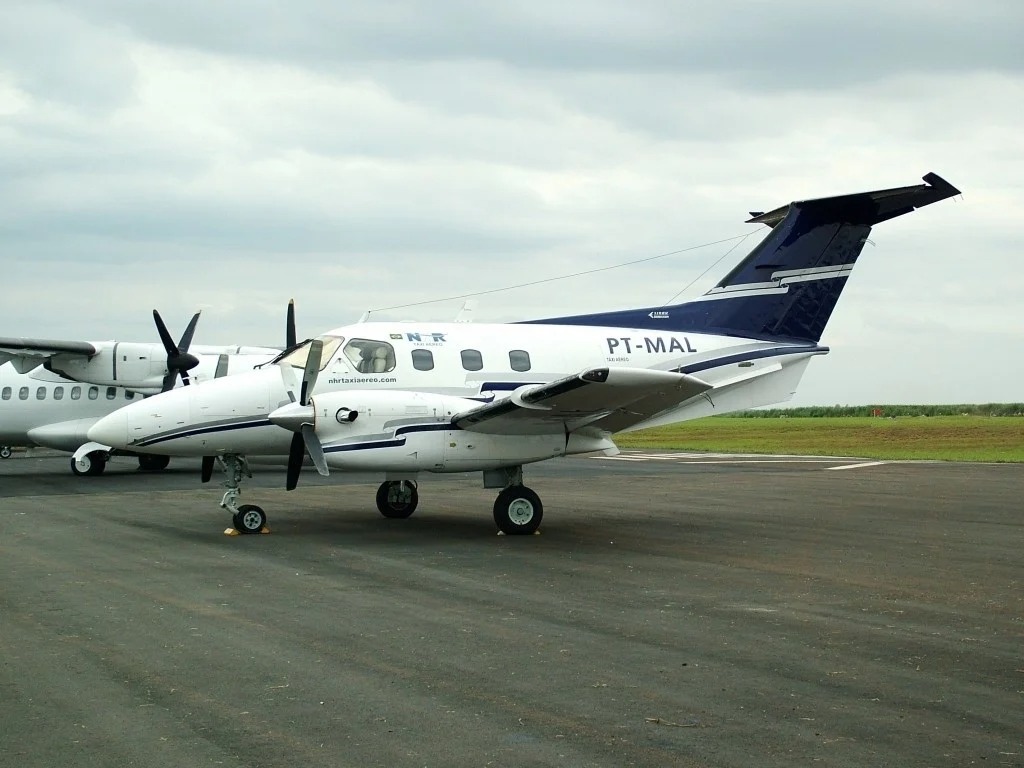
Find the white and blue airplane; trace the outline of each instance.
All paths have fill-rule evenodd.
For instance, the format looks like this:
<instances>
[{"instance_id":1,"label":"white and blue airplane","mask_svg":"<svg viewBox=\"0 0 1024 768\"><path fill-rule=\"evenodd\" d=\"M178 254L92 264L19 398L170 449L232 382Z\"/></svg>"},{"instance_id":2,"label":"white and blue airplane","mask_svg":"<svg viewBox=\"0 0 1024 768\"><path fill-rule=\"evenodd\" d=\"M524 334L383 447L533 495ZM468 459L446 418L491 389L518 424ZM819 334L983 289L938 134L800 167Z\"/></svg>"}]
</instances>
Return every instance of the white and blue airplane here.
<instances>
[{"instance_id":1,"label":"white and blue airplane","mask_svg":"<svg viewBox=\"0 0 1024 768\"><path fill-rule=\"evenodd\" d=\"M178 343L173 342L158 312L153 315L162 342L70 341L0 337L0 445L10 451L10 446L43 447L77 453L70 462L74 474L95 476L103 472L112 449L108 446L88 442L87 430L101 418L137 398L173 388L179 380L185 385L250 370L280 354L280 349L264 347L190 345L199 315L194 315ZM170 457L138 453L140 469L157 471L166 467ZM289 305L289 338L294 346L294 309Z\"/></svg>"},{"instance_id":2,"label":"white and blue airplane","mask_svg":"<svg viewBox=\"0 0 1024 768\"><path fill-rule=\"evenodd\" d=\"M536 532L544 510L539 496L523 484L523 465L557 457L590 452L616 453L614 434L790 400L811 358L829 352L819 341L873 225L960 193L950 183L930 172L919 185L795 202L749 219L773 230L710 291L690 303L500 324L369 322L337 328L288 352L257 371L164 393L129 405L100 420L88 433L91 440L140 453L203 456L203 480L210 480L216 459L225 475L227 490L221 501L240 533L264 531L267 515L257 505L237 505L248 457L288 456L287 489L295 488L306 454L324 476L332 469L381 472L385 478L376 495L377 508L387 517L408 517L418 505L418 474L482 471L484 487L501 489L492 509L497 528L508 535Z\"/></svg>"}]
</instances>

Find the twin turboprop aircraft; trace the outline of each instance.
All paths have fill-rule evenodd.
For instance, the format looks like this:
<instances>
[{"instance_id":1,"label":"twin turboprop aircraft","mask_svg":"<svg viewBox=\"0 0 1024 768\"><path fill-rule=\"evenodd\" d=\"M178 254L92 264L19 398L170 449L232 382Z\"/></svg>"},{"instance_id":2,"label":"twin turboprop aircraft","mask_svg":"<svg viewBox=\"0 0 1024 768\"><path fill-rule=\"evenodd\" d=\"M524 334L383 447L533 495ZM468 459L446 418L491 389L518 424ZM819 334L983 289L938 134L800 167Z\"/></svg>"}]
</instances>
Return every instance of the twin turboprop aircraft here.
<instances>
[{"instance_id":1,"label":"twin turboprop aircraft","mask_svg":"<svg viewBox=\"0 0 1024 768\"><path fill-rule=\"evenodd\" d=\"M39 446L72 452L86 444L88 429L101 417L142 396L172 389L179 379L185 385L252 369L279 354L279 349L263 347L223 347L190 345L199 315L194 315L178 343L174 342L158 312L153 312L161 343L60 341L19 338L0 338L0 445ZM109 456L109 446L89 443L84 451L71 460L72 472L81 475L102 474ZM139 453L140 469L155 470L167 467L167 457ZM294 310L289 304L289 334L294 345Z\"/></svg>"},{"instance_id":2,"label":"twin turboprop aircraft","mask_svg":"<svg viewBox=\"0 0 1024 768\"><path fill-rule=\"evenodd\" d=\"M127 406L99 421L88 433L93 440L143 454L202 456L204 481L210 479L216 459L225 475L227 488L220 505L232 512L234 527L245 534L264 530L266 515L257 505L237 505L248 456L288 456L287 489L294 489L307 453L322 475L333 469L381 472L385 478L376 495L377 508L387 517L408 517L417 506L419 472L482 472L484 487L500 489L492 511L497 526L505 534L529 534L538 528L544 510L539 496L523 484L523 465L556 457L598 451L617 453L613 434L790 400L811 357L829 352L819 340L873 225L958 194L957 189L933 173L919 185L796 202L749 219L773 229L721 282L697 300L681 304L506 324L364 323L338 328L287 352L257 371L165 393Z\"/></svg>"}]
</instances>

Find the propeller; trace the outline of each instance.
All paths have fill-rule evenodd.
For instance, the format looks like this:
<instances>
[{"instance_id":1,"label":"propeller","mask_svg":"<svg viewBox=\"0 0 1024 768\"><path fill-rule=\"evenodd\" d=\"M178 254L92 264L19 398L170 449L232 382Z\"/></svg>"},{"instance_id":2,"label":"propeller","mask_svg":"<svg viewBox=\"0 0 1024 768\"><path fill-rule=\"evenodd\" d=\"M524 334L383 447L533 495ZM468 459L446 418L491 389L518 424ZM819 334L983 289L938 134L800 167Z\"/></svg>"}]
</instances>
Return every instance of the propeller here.
<instances>
[{"instance_id":1,"label":"propeller","mask_svg":"<svg viewBox=\"0 0 1024 768\"><path fill-rule=\"evenodd\" d=\"M161 391L166 392L173 388L176 378L180 375L183 384L187 386L190 382L188 371L199 365L199 360L188 352L200 314L197 312L192 318L177 345L173 341L158 311L154 309L153 316L162 343L167 354L167 373L164 377Z\"/></svg>"},{"instance_id":2,"label":"propeller","mask_svg":"<svg viewBox=\"0 0 1024 768\"><path fill-rule=\"evenodd\" d=\"M294 299L290 299L288 304L286 316L286 349L290 349L296 347L297 340Z\"/></svg>"},{"instance_id":3,"label":"propeller","mask_svg":"<svg viewBox=\"0 0 1024 768\"><path fill-rule=\"evenodd\" d=\"M323 341L314 338L310 343L297 400L293 391L288 392L294 401L276 410L269 415L270 421L284 428L294 432L290 447L287 470L286 489L293 490L297 485L304 457L308 453L319 473L325 476L329 474L322 446L315 432L315 411L309 396L315 386L321 363L323 348Z\"/></svg>"}]
</instances>

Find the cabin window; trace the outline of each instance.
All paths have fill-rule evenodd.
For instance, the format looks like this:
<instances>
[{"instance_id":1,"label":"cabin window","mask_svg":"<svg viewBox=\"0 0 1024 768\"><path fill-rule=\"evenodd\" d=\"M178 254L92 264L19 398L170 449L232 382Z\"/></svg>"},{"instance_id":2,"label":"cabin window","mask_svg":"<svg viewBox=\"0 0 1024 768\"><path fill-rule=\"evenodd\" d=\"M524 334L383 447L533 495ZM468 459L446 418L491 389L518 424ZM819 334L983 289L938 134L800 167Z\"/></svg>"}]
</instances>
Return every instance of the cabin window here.
<instances>
[{"instance_id":1,"label":"cabin window","mask_svg":"<svg viewBox=\"0 0 1024 768\"><path fill-rule=\"evenodd\" d=\"M524 350L513 350L509 352L509 360L512 370L522 372L531 370L531 362L529 353Z\"/></svg>"},{"instance_id":2,"label":"cabin window","mask_svg":"<svg viewBox=\"0 0 1024 768\"><path fill-rule=\"evenodd\" d=\"M82 391L80 386L73 386L70 392L70 398L73 400L79 400L81 397L81 393Z\"/></svg>"},{"instance_id":3,"label":"cabin window","mask_svg":"<svg viewBox=\"0 0 1024 768\"><path fill-rule=\"evenodd\" d=\"M428 371L434 369L434 363L432 351L423 349L413 349L411 355L414 368L421 371Z\"/></svg>"},{"instance_id":4,"label":"cabin window","mask_svg":"<svg viewBox=\"0 0 1024 768\"><path fill-rule=\"evenodd\" d=\"M12 388L9 386L2 388L2 400L10 400L12 396Z\"/></svg>"},{"instance_id":5,"label":"cabin window","mask_svg":"<svg viewBox=\"0 0 1024 768\"><path fill-rule=\"evenodd\" d=\"M461 356L463 368L468 371L480 371L483 367L482 354L477 350L468 349L461 351Z\"/></svg>"},{"instance_id":6,"label":"cabin window","mask_svg":"<svg viewBox=\"0 0 1024 768\"><path fill-rule=\"evenodd\" d=\"M88 398L91 400L97 400L99 393L99 389L95 386L90 386L88 392Z\"/></svg>"},{"instance_id":7,"label":"cabin window","mask_svg":"<svg viewBox=\"0 0 1024 768\"><path fill-rule=\"evenodd\" d=\"M29 387L24 386L19 389L19 399L23 400L27 400L29 396Z\"/></svg>"},{"instance_id":8,"label":"cabin window","mask_svg":"<svg viewBox=\"0 0 1024 768\"><path fill-rule=\"evenodd\" d=\"M59 400L63 399L64 392L64 388L62 386L58 386L54 388L53 396L54 400Z\"/></svg>"},{"instance_id":9,"label":"cabin window","mask_svg":"<svg viewBox=\"0 0 1024 768\"><path fill-rule=\"evenodd\" d=\"M128 400L132 400L134 396L134 392L127 390L125 390L125 399Z\"/></svg>"},{"instance_id":10,"label":"cabin window","mask_svg":"<svg viewBox=\"0 0 1024 768\"><path fill-rule=\"evenodd\" d=\"M353 367L360 373L382 373L394 370L396 363L394 348L387 342L356 338L350 340L344 349L345 356Z\"/></svg>"},{"instance_id":11,"label":"cabin window","mask_svg":"<svg viewBox=\"0 0 1024 768\"><path fill-rule=\"evenodd\" d=\"M116 387L106 387L106 398L109 400L113 400L116 396Z\"/></svg>"},{"instance_id":12,"label":"cabin window","mask_svg":"<svg viewBox=\"0 0 1024 768\"><path fill-rule=\"evenodd\" d=\"M41 386L37 388L36 393L36 400L45 400L47 391L46 388Z\"/></svg>"}]
</instances>

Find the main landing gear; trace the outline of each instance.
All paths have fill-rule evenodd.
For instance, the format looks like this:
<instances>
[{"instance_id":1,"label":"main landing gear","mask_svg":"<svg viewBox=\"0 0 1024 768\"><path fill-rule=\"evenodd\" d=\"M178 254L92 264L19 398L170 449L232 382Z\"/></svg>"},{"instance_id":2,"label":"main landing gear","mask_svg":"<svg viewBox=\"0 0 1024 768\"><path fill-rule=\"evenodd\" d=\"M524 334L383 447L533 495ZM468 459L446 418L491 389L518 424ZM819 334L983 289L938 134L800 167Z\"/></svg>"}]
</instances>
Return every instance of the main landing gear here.
<instances>
[{"instance_id":1,"label":"main landing gear","mask_svg":"<svg viewBox=\"0 0 1024 768\"><path fill-rule=\"evenodd\" d=\"M12 455L12 451L11 447L3 444L0 448L0 459L9 459Z\"/></svg>"},{"instance_id":2,"label":"main landing gear","mask_svg":"<svg viewBox=\"0 0 1024 768\"><path fill-rule=\"evenodd\" d=\"M376 495L376 504L378 509L384 517L398 519L408 518L414 511L418 503L418 491L415 481L386 481L379 486Z\"/></svg>"},{"instance_id":3,"label":"main landing gear","mask_svg":"<svg viewBox=\"0 0 1024 768\"><path fill-rule=\"evenodd\" d=\"M170 461L170 457L166 456L147 454L140 454L138 457L139 471L161 471L167 468Z\"/></svg>"},{"instance_id":4,"label":"main landing gear","mask_svg":"<svg viewBox=\"0 0 1024 768\"><path fill-rule=\"evenodd\" d=\"M92 451L78 459L72 458L70 461L71 471L77 476L99 476L104 472L106 464L110 457L109 452L96 450L98 451Z\"/></svg>"},{"instance_id":5,"label":"main landing gear","mask_svg":"<svg viewBox=\"0 0 1024 768\"><path fill-rule=\"evenodd\" d=\"M267 517L263 509L258 506L249 504L237 505L237 501L241 494L240 484L243 476L253 477L244 456L228 454L216 458L224 476L226 489L219 506L226 509L232 514L234 530L242 534L253 534L270 531L267 527Z\"/></svg>"},{"instance_id":6,"label":"main landing gear","mask_svg":"<svg viewBox=\"0 0 1024 768\"><path fill-rule=\"evenodd\" d=\"M516 466L484 471L484 484L485 488L503 487L494 503L493 510L494 520L500 532L507 535L529 535L535 533L541 524L543 513L543 506L539 497L534 491L522 484L523 475L521 466Z\"/></svg>"}]
</instances>

